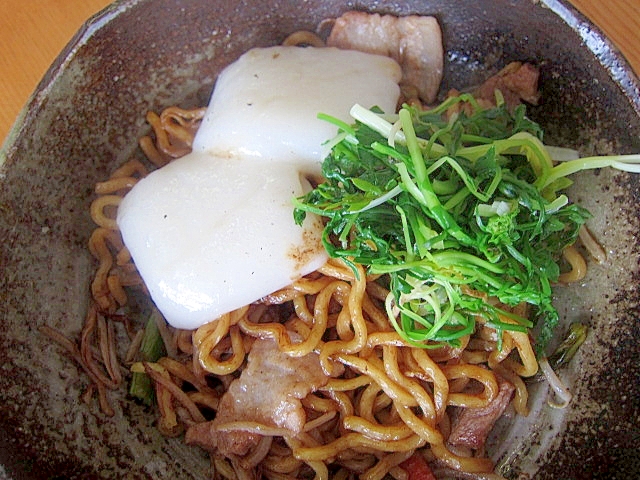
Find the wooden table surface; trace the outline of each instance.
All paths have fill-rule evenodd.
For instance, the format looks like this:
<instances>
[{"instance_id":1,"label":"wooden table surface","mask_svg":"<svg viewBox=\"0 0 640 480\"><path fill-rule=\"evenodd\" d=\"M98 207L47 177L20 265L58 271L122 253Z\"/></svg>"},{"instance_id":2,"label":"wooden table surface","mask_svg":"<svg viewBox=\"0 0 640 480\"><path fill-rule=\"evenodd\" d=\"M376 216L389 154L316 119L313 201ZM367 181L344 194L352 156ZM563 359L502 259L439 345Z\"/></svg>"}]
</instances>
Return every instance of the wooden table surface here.
<instances>
[{"instance_id":1,"label":"wooden table surface","mask_svg":"<svg viewBox=\"0 0 640 480\"><path fill-rule=\"evenodd\" d=\"M84 22L91 16L109 4L111 0L2 0L4 6L0 21L0 142L4 140L16 117L50 64ZM640 0L571 0L573 4L605 32L626 57L636 72L640 72Z\"/></svg>"}]
</instances>

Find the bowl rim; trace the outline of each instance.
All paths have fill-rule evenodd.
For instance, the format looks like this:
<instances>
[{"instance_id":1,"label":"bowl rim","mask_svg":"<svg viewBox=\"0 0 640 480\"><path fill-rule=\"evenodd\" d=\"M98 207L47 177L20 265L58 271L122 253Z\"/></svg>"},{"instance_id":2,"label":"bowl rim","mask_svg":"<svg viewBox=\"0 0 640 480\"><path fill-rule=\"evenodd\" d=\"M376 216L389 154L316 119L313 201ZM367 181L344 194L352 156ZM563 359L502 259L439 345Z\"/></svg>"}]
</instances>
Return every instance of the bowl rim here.
<instances>
[{"instance_id":1,"label":"bowl rim","mask_svg":"<svg viewBox=\"0 0 640 480\"><path fill-rule=\"evenodd\" d=\"M58 79L64 74L68 64L72 62L79 49L90 41L93 36L115 18L128 10L151 0L117 0L95 14L86 21L56 58L36 87L19 114L0 149L0 182L3 178L2 171L8 159L13 155L16 147L27 125L31 122L41 109L48 93L53 87ZM581 38L585 46L607 72L636 112L640 117L640 83L637 75L619 50L603 32L566 0L539 0L539 4L551 10ZM0 468L0 480L3 473Z\"/></svg>"}]
</instances>

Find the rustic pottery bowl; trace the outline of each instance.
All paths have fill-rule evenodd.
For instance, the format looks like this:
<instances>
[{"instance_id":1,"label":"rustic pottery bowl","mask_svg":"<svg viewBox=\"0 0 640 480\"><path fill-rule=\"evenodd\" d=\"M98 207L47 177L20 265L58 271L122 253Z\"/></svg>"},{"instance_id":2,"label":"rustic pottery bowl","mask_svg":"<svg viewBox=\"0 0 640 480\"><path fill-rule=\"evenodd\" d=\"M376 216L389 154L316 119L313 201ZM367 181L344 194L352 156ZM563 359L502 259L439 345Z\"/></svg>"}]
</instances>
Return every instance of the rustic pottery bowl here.
<instances>
[{"instance_id":1,"label":"rustic pottery bowl","mask_svg":"<svg viewBox=\"0 0 640 480\"><path fill-rule=\"evenodd\" d=\"M207 478L208 461L201 451L160 435L148 410L117 394L111 395L116 412L112 419L102 415L96 405L87 405L78 400L87 382L77 365L37 330L43 323L77 337L86 311L90 277L95 264L86 247L92 224L89 213L93 185L137 152L137 138L148 130L144 120L145 112L176 104L185 107L205 105L219 70L250 47L277 44L296 29L314 29L320 21L354 8L392 14L436 14L443 27L447 66L442 90L475 84L513 60L533 61L541 68L542 102L529 114L545 126L547 143L577 148L583 153L640 152L640 97L638 80L607 39L563 0L408 0L400 2L323 0L293 1L122 0L114 4L89 21L51 67L16 124L0 155L0 461L0 474L10 478ZM639 179L623 174L606 171L579 174L571 196L595 213L588 225L609 254L606 264L592 266L585 282L559 291L557 301L565 323L579 320L591 325L589 337L569 367L561 373L575 395L569 408L557 411L547 406L548 390L543 383L533 387L530 417L502 422L489 447L501 473L510 478L575 478L640 478L640 318L639 303L640 217L636 211L640 198Z\"/></svg>"}]
</instances>

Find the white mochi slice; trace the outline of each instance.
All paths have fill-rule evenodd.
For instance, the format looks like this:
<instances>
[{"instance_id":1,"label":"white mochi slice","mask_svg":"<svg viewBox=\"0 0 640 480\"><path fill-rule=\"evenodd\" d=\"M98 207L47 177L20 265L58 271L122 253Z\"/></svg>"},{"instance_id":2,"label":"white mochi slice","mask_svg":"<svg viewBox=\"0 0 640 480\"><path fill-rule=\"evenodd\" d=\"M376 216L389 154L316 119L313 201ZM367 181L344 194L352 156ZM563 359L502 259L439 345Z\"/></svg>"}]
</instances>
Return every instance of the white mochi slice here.
<instances>
[{"instance_id":1,"label":"white mochi slice","mask_svg":"<svg viewBox=\"0 0 640 480\"><path fill-rule=\"evenodd\" d=\"M366 106L377 106L388 112L394 111L399 97L400 68L394 60L376 55L325 48L275 47L251 50L224 70L216 84L206 115L194 141L192 153L154 172L136 184L118 207L117 222L124 241L157 307L173 327L192 329L257 300L316 270L326 262L327 255L321 243L322 223L318 217L309 214L302 228L294 223L292 198L303 194L309 186L304 177L318 175L324 154L322 144L336 135L337 127L316 118L321 111L351 124L350 109L356 103Z\"/></svg>"},{"instance_id":2,"label":"white mochi slice","mask_svg":"<svg viewBox=\"0 0 640 480\"><path fill-rule=\"evenodd\" d=\"M211 151L218 154L249 155L267 161L274 159L294 161L309 175L319 175L321 162L329 151L322 144L336 135L337 127L317 117L318 113L328 114L348 123L353 122L348 110L357 102L367 108L376 106L388 113L395 113L399 96L399 83L402 73L399 64L389 57L333 48L306 48L277 46L250 50L223 71L219 77L201 126L194 140L193 151Z\"/></svg>"},{"instance_id":3,"label":"white mochi slice","mask_svg":"<svg viewBox=\"0 0 640 480\"><path fill-rule=\"evenodd\" d=\"M325 263L327 256L321 243L322 225L317 216L309 215L302 228L293 222L291 198L304 194L305 186L294 165L282 162L271 162L268 168L256 169L252 158L215 158L202 154L192 154L175 161L145 178L127 195L119 207L117 221L125 241L154 302L170 324L177 328L192 329L288 285L298 278L317 269Z\"/></svg>"}]
</instances>

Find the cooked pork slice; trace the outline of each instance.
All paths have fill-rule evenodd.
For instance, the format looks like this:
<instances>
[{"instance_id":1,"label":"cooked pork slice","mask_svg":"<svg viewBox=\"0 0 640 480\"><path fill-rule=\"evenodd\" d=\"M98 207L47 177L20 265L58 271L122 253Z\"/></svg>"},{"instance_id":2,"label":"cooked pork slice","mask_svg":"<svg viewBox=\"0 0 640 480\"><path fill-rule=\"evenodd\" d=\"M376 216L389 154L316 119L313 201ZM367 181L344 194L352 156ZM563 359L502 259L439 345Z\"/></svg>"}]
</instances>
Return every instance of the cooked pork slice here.
<instances>
[{"instance_id":1,"label":"cooked pork slice","mask_svg":"<svg viewBox=\"0 0 640 480\"><path fill-rule=\"evenodd\" d=\"M508 107L512 109L523 101L531 104L536 105L539 99L540 94L538 86L539 78L539 70L530 63L512 62L495 75L486 80L473 94L477 97L495 104L495 89L500 90Z\"/></svg>"},{"instance_id":2,"label":"cooked pork slice","mask_svg":"<svg viewBox=\"0 0 640 480\"><path fill-rule=\"evenodd\" d=\"M187 429L185 436L185 442L190 445L197 445L208 451L213 452L217 449L216 433L212 428L212 422L206 422L204 423L198 423L191 426Z\"/></svg>"},{"instance_id":3,"label":"cooked pork slice","mask_svg":"<svg viewBox=\"0 0 640 480\"><path fill-rule=\"evenodd\" d=\"M451 433L448 440L451 445L468 447L476 449L483 447L489 434L498 418L502 415L509 404L514 393L515 389L514 385L500 377L498 377L499 390L496 398L489 403L486 407L478 408L463 408L459 415L453 419Z\"/></svg>"},{"instance_id":4,"label":"cooked pork slice","mask_svg":"<svg viewBox=\"0 0 640 480\"><path fill-rule=\"evenodd\" d=\"M211 422L194 426L189 429L186 436L187 443L196 444L210 451L216 450L226 456L231 454L245 455L256 446L260 439L259 435L241 431L217 431L218 427L233 422L243 421L256 422L272 427L284 428L294 435L300 433L306 421L306 416L300 400L327 383L328 379L321 368L318 355L314 353L298 358L288 356L280 351L275 341L270 339L257 339L248 356L247 365L239 377L231 383L228 390L221 398L215 419Z\"/></svg>"},{"instance_id":5,"label":"cooked pork slice","mask_svg":"<svg viewBox=\"0 0 640 480\"><path fill-rule=\"evenodd\" d=\"M401 66L403 73L402 83L416 88L421 99L429 104L435 100L443 74L444 55L441 29L435 17L414 15L402 17L387 15L371 14L364 12L350 11L337 18L327 41L327 45L345 49L350 49L387 56L396 60Z\"/></svg>"}]
</instances>

